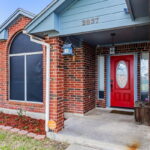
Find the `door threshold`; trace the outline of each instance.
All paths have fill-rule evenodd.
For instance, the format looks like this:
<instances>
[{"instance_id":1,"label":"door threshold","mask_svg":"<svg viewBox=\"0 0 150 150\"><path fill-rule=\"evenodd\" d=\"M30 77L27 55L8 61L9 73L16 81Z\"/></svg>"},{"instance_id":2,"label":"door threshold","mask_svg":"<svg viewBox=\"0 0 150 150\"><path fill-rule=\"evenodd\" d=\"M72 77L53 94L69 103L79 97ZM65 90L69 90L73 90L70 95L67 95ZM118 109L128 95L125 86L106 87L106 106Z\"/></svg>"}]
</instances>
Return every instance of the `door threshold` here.
<instances>
[{"instance_id":1,"label":"door threshold","mask_svg":"<svg viewBox=\"0 0 150 150\"><path fill-rule=\"evenodd\" d=\"M106 111L110 111L115 110L120 111L133 112L134 112L134 109L122 108L109 107L103 108L97 108L99 107L95 108L101 110Z\"/></svg>"}]
</instances>

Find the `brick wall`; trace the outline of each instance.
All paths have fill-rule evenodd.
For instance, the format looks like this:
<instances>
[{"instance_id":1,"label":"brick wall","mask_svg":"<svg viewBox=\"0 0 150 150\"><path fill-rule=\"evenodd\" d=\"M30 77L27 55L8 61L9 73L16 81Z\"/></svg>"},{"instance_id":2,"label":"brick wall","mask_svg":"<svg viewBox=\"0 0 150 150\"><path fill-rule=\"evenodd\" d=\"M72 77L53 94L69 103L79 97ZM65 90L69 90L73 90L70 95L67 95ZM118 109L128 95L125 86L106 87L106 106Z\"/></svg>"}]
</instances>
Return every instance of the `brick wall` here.
<instances>
[{"instance_id":1,"label":"brick wall","mask_svg":"<svg viewBox=\"0 0 150 150\"><path fill-rule=\"evenodd\" d=\"M21 102L9 101L8 96L9 74L9 69L8 71L9 62L9 49L11 42L17 33L23 30L26 25L32 20L26 17L23 16L17 19L8 29L8 40L2 41L0 41L0 106L1 108L18 109L22 108L24 110L32 112L38 112L42 113L45 112L45 105L44 107L45 100L43 104L39 104L27 102ZM45 51L43 51L43 70L44 80L43 84L45 88ZM45 98L45 89L43 89L43 94ZM46 99L44 98L43 98L44 100Z\"/></svg>"},{"instance_id":2,"label":"brick wall","mask_svg":"<svg viewBox=\"0 0 150 150\"><path fill-rule=\"evenodd\" d=\"M75 57L69 56L65 56L64 59L64 75L65 73L64 84L65 88L64 95L65 112L74 113L80 113L82 114L94 108L95 106L95 86L96 88L95 83L96 79L95 74L96 69L95 65L96 61L95 56L95 52L94 48L90 47L88 44L84 43L83 43L82 47L74 50L75 54Z\"/></svg>"},{"instance_id":3,"label":"brick wall","mask_svg":"<svg viewBox=\"0 0 150 150\"><path fill-rule=\"evenodd\" d=\"M149 52L150 55L150 42L145 42L147 43L142 43L130 44L120 45L116 46L116 50L115 53L118 54L130 54L137 53L138 60L137 69L137 77L138 83L137 82L138 93L137 91L138 95L138 99L139 101L141 96L140 93L140 61L141 53L145 51L145 52ZM103 100L101 100L97 99L96 101L96 105L99 107L106 107L106 91L107 93L106 88L106 56L109 55L109 48L107 47L101 47L101 48L97 50L97 55L101 54L104 55L105 55L105 80L104 78L105 82L105 89L104 94L105 92L104 96L105 95Z\"/></svg>"}]
</instances>

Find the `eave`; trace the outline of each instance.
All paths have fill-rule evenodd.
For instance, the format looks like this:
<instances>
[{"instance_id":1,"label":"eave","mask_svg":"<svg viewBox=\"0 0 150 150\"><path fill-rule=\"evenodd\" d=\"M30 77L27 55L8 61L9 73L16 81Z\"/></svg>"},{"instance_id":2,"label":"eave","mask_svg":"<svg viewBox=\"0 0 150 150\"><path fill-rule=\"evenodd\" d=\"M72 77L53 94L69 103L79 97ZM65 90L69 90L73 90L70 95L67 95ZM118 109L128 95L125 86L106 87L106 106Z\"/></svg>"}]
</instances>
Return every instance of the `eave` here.
<instances>
[{"instance_id":1,"label":"eave","mask_svg":"<svg viewBox=\"0 0 150 150\"><path fill-rule=\"evenodd\" d=\"M7 34L8 36L7 30L8 26L10 26L14 20L15 20L20 16L25 16L32 19L36 16L32 13L19 8L20 9L18 9L9 17L8 18L0 27L0 40L7 40Z\"/></svg>"}]
</instances>

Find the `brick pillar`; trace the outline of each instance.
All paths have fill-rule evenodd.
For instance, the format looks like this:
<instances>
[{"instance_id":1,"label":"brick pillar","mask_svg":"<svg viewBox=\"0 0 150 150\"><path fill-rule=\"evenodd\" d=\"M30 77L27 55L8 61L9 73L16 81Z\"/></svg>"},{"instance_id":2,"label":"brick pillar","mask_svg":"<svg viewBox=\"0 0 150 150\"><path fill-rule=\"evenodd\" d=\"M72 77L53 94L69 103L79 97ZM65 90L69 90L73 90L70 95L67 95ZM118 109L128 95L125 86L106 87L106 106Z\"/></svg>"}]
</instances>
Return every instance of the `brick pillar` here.
<instances>
[{"instance_id":1,"label":"brick pillar","mask_svg":"<svg viewBox=\"0 0 150 150\"><path fill-rule=\"evenodd\" d=\"M95 108L96 100L96 66L95 68L96 64L96 53L95 48L91 47L88 43L83 42L83 47L82 45L83 49L83 94L84 104L84 108L83 113L85 113Z\"/></svg>"},{"instance_id":2,"label":"brick pillar","mask_svg":"<svg viewBox=\"0 0 150 150\"><path fill-rule=\"evenodd\" d=\"M7 42L5 41L0 41L0 100L6 101L8 98L8 77L7 79L8 75L8 61L7 46Z\"/></svg>"},{"instance_id":3,"label":"brick pillar","mask_svg":"<svg viewBox=\"0 0 150 150\"><path fill-rule=\"evenodd\" d=\"M64 59L62 53L62 49L63 41L58 37L54 37L56 38L47 38L46 41L48 43L51 45L51 63L50 68L51 66L50 73L50 109L50 120L52 120L56 121L57 126L55 132L59 132L64 126Z\"/></svg>"},{"instance_id":4,"label":"brick pillar","mask_svg":"<svg viewBox=\"0 0 150 150\"><path fill-rule=\"evenodd\" d=\"M95 63L96 62L95 55L95 49L90 46L86 43L83 42L81 47L79 48L74 49L75 57L75 59L74 60L72 56L65 56L64 59L64 70L65 80L64 78L65 83L64 100L65 108L65 112L83 114L94 108L95 108L95 95L96 97L95 83L96 79L95 74L95 68L96 70Z\"/></svg>"}]
</instances>

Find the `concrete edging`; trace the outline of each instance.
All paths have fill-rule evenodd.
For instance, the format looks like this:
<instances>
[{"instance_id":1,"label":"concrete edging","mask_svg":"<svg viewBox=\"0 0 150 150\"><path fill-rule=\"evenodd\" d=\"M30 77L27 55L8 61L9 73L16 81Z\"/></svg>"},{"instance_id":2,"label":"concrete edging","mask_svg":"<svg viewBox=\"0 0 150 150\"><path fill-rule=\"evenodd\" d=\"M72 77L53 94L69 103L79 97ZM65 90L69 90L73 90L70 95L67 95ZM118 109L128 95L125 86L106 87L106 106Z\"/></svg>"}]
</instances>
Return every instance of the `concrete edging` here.
<instances>
[{"instance_id":1,"label":"concrete edging","mask_svg":"<svg viewBox=\"0 0 150 150\"><path fill-rule=\"evenodd\" d=\"M36 119L40 119L45 120L45 113L41 113L33 112L26 111L25 114L26 116ZM16 109L18 110L13 109L1 108L0 107L0 112L2 112L8 114L12 114L17 115L17 112L20 110Z\"/></svg>"}]
</instances>

